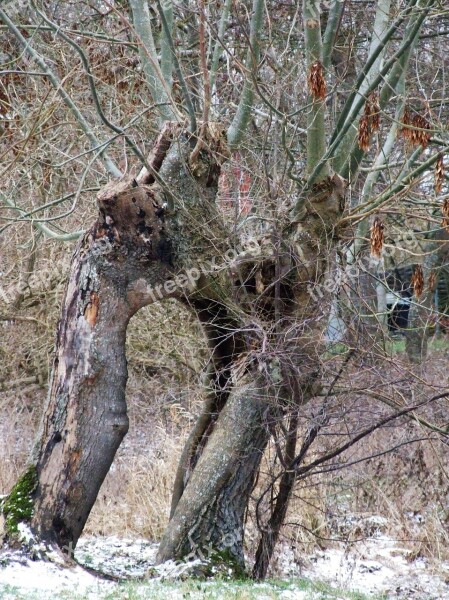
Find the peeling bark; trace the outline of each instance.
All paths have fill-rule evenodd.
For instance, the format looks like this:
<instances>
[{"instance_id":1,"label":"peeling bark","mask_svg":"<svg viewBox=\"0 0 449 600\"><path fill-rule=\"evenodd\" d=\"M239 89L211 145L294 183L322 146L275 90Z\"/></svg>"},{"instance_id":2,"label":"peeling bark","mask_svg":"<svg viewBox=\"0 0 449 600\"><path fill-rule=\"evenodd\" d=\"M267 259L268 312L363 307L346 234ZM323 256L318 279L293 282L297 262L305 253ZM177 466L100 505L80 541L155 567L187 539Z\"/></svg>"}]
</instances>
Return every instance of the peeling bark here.
<instances>
[{"instance_id":1,"label":"peeling bark","mask_svg":"<svg viewBox=\"0 0 449 600\"><path fill-rule=\"evenodd\" d=\"M144 169L136 179L128 177L108 185L98 196L99 218L79 242L73 255L70 274L56 336L56 346L53 371L47 404L30 463L36 475L36 483L29 495L32 508L20 520L28 522L37 540L55 548L72 550L75 546L118 448L128 429L128 421L125 394L127 375L125 348L126 331L129 320L141 307L167 297L180 297L190 292L201 295L201 283L197 279L177 281L176 277L194 263L216 254L219 240L223 246L226 240L215 203L223 151L223 131L212 124L205 128L208 145L191 165L188 160L195 140L178 125L169 122L162 131L148 160L149 169ZM203 214L211 215L211 223L206 223L203 232L198 225ZM11 516L13 504L7 500L5 505Z\"/></svg>"}]
</instances>

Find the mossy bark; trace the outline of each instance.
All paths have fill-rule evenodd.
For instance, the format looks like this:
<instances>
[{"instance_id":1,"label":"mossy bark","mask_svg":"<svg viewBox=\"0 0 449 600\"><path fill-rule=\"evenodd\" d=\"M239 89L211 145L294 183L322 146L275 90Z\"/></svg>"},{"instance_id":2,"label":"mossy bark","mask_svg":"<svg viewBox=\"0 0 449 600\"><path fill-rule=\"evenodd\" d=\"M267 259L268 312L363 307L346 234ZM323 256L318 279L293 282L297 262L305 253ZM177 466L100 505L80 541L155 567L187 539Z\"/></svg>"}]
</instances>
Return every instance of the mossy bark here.
<instances>
[{"instance_id":1,"label":"mossy bark","mask_svg":"<svg viewBox=\"0 0 449 600\"><path fill-rule=\"evenodd\" d=\"M10 538L18 533L18 527L20 523L29 523L33 514L33 494L37 485L37 473L34 465L29 465L20 477L7 497L0 503L0 508L5 520L5 532Z\"/></svg>"}]
</instances>

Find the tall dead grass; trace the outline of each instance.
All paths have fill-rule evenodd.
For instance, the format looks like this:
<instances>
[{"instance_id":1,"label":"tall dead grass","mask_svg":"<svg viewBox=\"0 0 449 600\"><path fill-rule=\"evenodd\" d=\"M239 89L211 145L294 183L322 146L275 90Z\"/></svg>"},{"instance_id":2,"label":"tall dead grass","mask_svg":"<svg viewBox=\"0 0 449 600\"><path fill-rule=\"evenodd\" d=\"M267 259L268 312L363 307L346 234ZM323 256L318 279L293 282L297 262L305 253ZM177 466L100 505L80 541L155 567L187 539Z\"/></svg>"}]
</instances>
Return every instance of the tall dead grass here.
<instances>
[{"instance_id":1,"label":"tall dead grass","mask_svg":"<svg viewBox=\"0 0 449 600\"><path fill-rule=\"evenodd\" d=\"M176 303L168 302L143 309L130 323L127 347L130 374L127 392L130 421L130 430L118 452L112 468L103 485L86 527L86 533L159 539L168 520L171 491L180 452L202 402L202 384L209 355L204 337L194 317ZM447 448L416 423L408 423L377 432L352 449L342 459L343 469L310 477L296 487L282 535L284 542L288 543L298 560L316 547L323 549L342 539L350 543L375 533L376 528L407 545L411 557L424 556L440 560L449 559L449 484ZM64 283L64 272L60 276L49 280L49 287L25 297L15 319L0 323L2 339L0 373L0 494L8 492L24 465L32 445L45 399L55 329ZM371 409L349 399L346 408L341 398L342 423L322 437L320 451L333 446L342 434L341 427L356 427L358 417L369 422ZM421 442L399 447L393 453L356 463L359 458L380 455L384 449L421 436ZM259 485L266 483L275 451L271 445L267 450ZM440 348L432 360L436 379L443 370L447 357ZM248 553L252 552L257 541L257 530L253 521L247 527ZM441 403L434 411L439 420L447 413L447 404ZM384 517L385 522L373 522L368 519L373 515ZM345 462L354 462L354 466L346 467Z\"/></svg>"}]
</instances>

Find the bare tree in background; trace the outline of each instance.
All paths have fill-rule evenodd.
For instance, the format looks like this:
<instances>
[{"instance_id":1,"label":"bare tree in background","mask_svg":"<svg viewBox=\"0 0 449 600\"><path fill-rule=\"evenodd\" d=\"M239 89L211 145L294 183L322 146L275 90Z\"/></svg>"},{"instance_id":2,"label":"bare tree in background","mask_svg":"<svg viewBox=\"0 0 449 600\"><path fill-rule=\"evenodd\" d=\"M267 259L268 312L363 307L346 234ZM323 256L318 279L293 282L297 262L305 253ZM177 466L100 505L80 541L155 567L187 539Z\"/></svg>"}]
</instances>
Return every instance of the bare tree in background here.
<instances>
[{"instance_id":1,"label":"bare tree in background","mask_svg":"<svg viewBox=\"0 0 449 600\"><path fill-rule=\"evenodd\" d=\"M356 278L337 279L348 266L363 268L376 284L393 224L405 231L413 227L425 254L430 234L447 216L444 157L449 142L442 125L446 115L444 30L447 16L435 0L373 1L360 7L358 2L334 2L322 12L318 0L305 0L303 6L263 2L215 5L203 3L92 2L82 8L32 0L24 5L26 18L7 2L0 10L5 42L1 85L3 178L14 172L2 196L8 225L26 222L40 235L66 242L78 238L58 328L52 377L41 429L28 467L3 504L7 535L13 540L20 522L28 522L36 539L56 548L75 546L128 426L125 397L127 375L125 344L128 321L142 306L171 297L193 308L209 339L213 366L204 407L185 447L176 477L171 518L159 549L158 560L179 559L205 552L239 571L244 570L243 541L246 512L270 435L277 445L282 469L269 488L278 494L269 516L258 514L261 537L253 575L265 577L296 481L345 450L346 445L304 465L309 448L329 419L327 407L354 352L354 347L334 373L325 368L326 340L332 309L346 299L348 345L363 313L382 336L381 317L363 293L358 307L353 303ZM223 207L222 191L230 175L226 162L237 157L252 168L251 200L231 218ZM88 215L77 231L65 231L68 217L77 211L81 197L99 189L96 221L88 203ZM393 412L353 437L351 445L392 420L417 410L426 399L401 406L385 397ZM301 411L313 400L317 415L302 439L299 430ZM37 182L43 198L27 198L26 174ZM28 92L34 100L28 117L21 108ZM436 166L440 171L436 195L429 197ZM433 52L439 53L441 64L428 65Z\"/></svg>"}]
</instances>

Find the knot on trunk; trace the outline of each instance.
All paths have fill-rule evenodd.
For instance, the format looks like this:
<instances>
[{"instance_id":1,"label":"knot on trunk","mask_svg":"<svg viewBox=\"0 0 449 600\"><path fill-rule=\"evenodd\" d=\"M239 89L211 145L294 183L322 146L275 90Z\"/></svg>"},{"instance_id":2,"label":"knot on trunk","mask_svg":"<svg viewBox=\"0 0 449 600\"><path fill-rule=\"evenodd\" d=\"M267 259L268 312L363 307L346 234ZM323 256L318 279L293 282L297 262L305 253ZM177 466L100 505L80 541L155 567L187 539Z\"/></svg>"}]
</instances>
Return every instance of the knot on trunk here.
<instances>
[{"instance_id":1,"label":"knot on trunk","mask_svg":"<svg viewBox=\"0 0 449 600\"><path fill-rule=\"evenodd\" d=\"M99 208L99 218L93 229L93 240L106 240L109 244L109 252L116 250L124 254L132 253L138 260L161 260L166 263L170 260L167 248L168 243L164 235L164 203L155 189L145 185L139 185L136 180L131 177L127 177L119 182L108 185L97 196Z\"/></svg>"}]
</instances>

